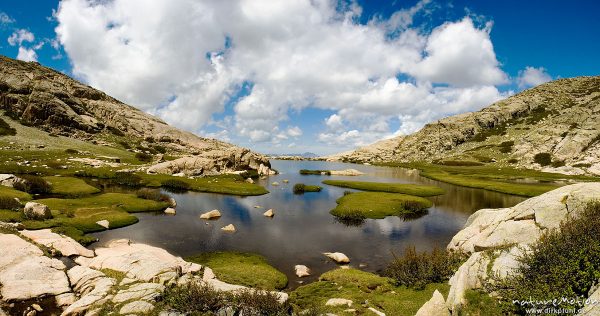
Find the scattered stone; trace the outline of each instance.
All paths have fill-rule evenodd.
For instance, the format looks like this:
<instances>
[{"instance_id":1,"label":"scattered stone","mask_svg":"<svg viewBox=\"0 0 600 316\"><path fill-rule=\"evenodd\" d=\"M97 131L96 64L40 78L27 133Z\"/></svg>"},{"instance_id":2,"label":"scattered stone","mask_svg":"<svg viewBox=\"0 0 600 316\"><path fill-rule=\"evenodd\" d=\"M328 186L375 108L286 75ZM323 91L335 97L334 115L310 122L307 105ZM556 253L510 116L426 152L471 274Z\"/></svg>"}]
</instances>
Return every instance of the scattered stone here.
<instances>
[{"instance_id":1,"label":"scattered stone","mask_svg":"<svg viewBox=\"0 0 600 316\"><path fill-rule=\"evenodd\" d=\"M248 178L245 180L247 183L254 184L254 180L252 178Z\"/></svg>"},{"instance_id":2,"label":"scattered stone","mask_svg":"<svg viewBox=\"0 0 600 316\"><path fill-rule=\"evenodd\" d=\"M331 253L327 252L326 253L322 253L326 256L338 263L349 263L350 261L348 257L345 254L338 252Z\"/></svg>"},{"instance_id":3,"label":"scattered stone","mask_svg":"<svg viewBox=\"0 0 600 316\"><path fill-rule=\"evenodd\" d=\"M295 273L298 277L302 277L309 276L310 274L310 270L307 266L303 265L295 265Z\"/></svg>"},{"instance_id":4,"label":"scattered stone","mask_svg":"<svg viewBox=\"0 0 600 316\"><path fill-rule=\"evenodd\" d=\"M27 202L24 208L24 214L26 218L36 220L41 220L53 218L49 207L43 204L35 202Z\"/></svg>"},{"instance_id":5,"label":"scattered stone","mask_svg":"<svg viewBox=\"0 0 600 316\"><path fill-rule=\"evenodd\" d=\"M101 226L106 229L109 229L109 226L110 224L108 220L100 220L95 223Z\"/></svg>"},{"instance_id":6,"label":"scattered stone","mask_svg":"<svg viewBox=\"0 0 600 316\"><path fill-rule=\"evenodd\" d=\"M176 210L174 208L170 207L166 209L165 208L164 213L170 215L174 215L176 214Z\"/></svg>"},{"instance_id":7,"label":"scattered stone","mask_svg":"<svg viewBox=\"0 0 600 316\"><path fill-rule=\"evenodd\" d=\"M146 314L150 312L154 309L154 305L150 303L143 301L134 301L124 305L119 311L119 313L123 315L130 314Z\"/></svg>"},{"instance_id":8,"label":"scattered stone","mask_svg":"<svg viewBox=\"0 0 600 316\"><path fill-rule=\"evenodd\" d=\"M272 182L272 185L275 186L279 186L279 183L277 182Z\"/></svg>"},{"instance_id":9,"label":"scattered stone","mask_svg":"<svg viewBox=\"0 0 600 316\"><path fill-rule=\"evenodd\" d=\"M174 208L178 205L177 204L176 200L172 197L169 198L169 203L170 207Z\"/></svg>"},{"instance_id":10,"label":"scattered stone","mask_svg":"<svg viewBox=\"0 0 600 316\"><path fill-rule=\"evenodd\" d=\"M42 312L43 310L43 309L39 304L35 304L35 303L31 305L31 308L37 311L38 312Z\"/></svg>"},{"instance_id":11,"label":"scattered stone","mask_svg":"<svg viewBox=\"0 0 600 316\"><path fill-rule=\"evenodd\" d=\"M255 204L254 208L262 208L262 206L256 205Z\"/></svg>"},{"instance_id":12,"label":"scattered stone","mask_svg":"<svg viewBox=\"0 0 600 316\"><path fill-rule=\"evenodd\" d=\"M447 307L444 299L441 293L436 289L433 294L431 299L424 304L417 312L415 316L450 316L450 313Z\"/></svg>"},{"instance_id":13,"label":"scattered stone","mask_svg":"<svg viewBox=\"0 0 600 316\"><path fill-rule=\"evenodd\" d=\"M288 179L284 179L283 182L284 183L289 183L289 180Z\"/></svg>"},{"instance_id":14,"label":"scattered stone","mask_svg":"<svg viewBox=\"0 0 600 316\"><path fill-rule=\"evenodd\" d=\"M369 307L368 310L369 310L378 316L386 316L386 314L380 311L379 311L372 307Z\"/></svg>"},{"instance_id":15,"label":"scattered stone","mask_svg":"<svg viewBox=\"0 0 600 316\"><path fill-rule=\"evenodd\" d=\"M328 306L339 306L346 305L349 307L351 307L353 303L353 301L351 300L340 298L332 298L328 300L325 305Z\"/></svg>"},{"instance_id":16,"label":"scattered stone","mask_svg":"<svg viewBox=\"0 0 600 316\"><path fill-rule=\"evenodd\" d=\"M55 250L59 251L62 255L67 257L75 255L77 256L92 257L94 256L94 252L84 247L73 239L72 238L54 233L49 229L43 229L41 230L25 230L21 231L22 235L36 243Z\"/></svg>"},{"instance_id":17,"label":"scattered stone","mask_svg":"<svg viewBox=\"0 0 600 316\"><path fill-rule=\"evenodd\" d=\"M230 225L226 225L220 229L226 232L232 232L230 233L236 232L236 229L234 225L232 224L228 224Z\"/></svg>"},{"instance_id":18,"label":"scattered stone","mask_svg":"<svg viewBox=\"0 0 600 316\"><path fill-rule=\"evenodd\" d=\"M211 219L220 218L221 216L221 215L220 211L215 209L215 210L210 211L202 214L200 216L201 219Z\"/></svg>"},{"instance_id":19,"label":"scattered stone","mask_svg":"<svg viewBox=\"0 0 600 316\"><path fill-rule=\"evenodd\" d=\"M273 217L274 215L274 211L271 209L268 210L262 214L266 217Z\"/></svg>"}]
</instances>

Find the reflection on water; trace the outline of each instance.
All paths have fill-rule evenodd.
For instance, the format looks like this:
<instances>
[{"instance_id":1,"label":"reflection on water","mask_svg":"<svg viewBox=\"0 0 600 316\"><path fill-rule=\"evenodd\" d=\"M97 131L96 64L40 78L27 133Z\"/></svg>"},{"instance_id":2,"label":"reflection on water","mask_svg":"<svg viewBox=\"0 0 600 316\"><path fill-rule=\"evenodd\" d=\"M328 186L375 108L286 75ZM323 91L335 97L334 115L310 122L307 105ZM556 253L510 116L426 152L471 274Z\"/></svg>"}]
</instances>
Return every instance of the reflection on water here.
<instances>
[{"instance_id":1,"label":"reflection on water","mask_svg":"<svg viewBox=\"0 0 600 316\"><path fill-rule=\"evenodd\" d=\"M95 246L101 245L110 239L125 238L162 247L180 256L187 256L206 251L231 250L260 253L268 259L270 263L288 275L291 288L298 285L293 268L297 263L307 265L313 272L312 278L303 278L304 282L314 280L320 274L337 266L323 256L322 252L342 252L349 256L353 266L366 265L365 270L374 271L382 269L391 256L391 252L400 254L406 246L415 245L418 250L426 250L436 247L445 247L456 232L461 229L469 215L478 209L508 207L519 203L524 198L488 191L460 187L420 177L417 173L403 169L328 162L288 161L272 161L273 166L280 174L258 182L271 190L269 194L253 197L241 197L204 193L194 193L172 194L178 202L176 217L159 214L136 214L141 222L128 227L94 234L101 240ZM444 195L432 198L434 205L427 213L408 218L392 217L376 220L368 219L361 223L341 223L328 213L347 189L320 184L323 179L349 179L369 181L429 184L437 185L447 190ZM366 175L355 177L308 175L299 175L299 169L322 169L337 170L349 168L361 170ZM314 193L293 194L292 189L294 184L299 182L324 186L323 191ZM199 219L199 215L211 209L219 209L223 215L219 220L207 221ZM237 232L233 234L222 232L220 228L230 223L236 226ZM270 208L274 209L276 215L272 218L263 216L263 212ZM277 187L270 184L275 181L280 182Z\"/></svg>"}]
</instances>

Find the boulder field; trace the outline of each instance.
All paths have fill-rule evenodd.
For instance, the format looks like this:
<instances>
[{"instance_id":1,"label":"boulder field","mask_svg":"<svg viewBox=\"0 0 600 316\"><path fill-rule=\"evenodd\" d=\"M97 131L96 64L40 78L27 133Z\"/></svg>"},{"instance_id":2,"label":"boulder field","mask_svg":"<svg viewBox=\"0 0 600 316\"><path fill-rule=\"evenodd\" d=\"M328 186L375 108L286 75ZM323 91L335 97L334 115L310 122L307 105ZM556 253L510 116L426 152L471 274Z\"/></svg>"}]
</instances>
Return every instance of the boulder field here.
<instances>
[{"instance_id":1,"label":"boulder field","mask_svg":"<svg viewBox=\"0 0 600 316\"><path fill-rule=\"evenodd\" d=\"M71 238L51 232L49 229L30 231L26 230L18 231L14 225L3 224L0 236L0 315L20 313L14 306L45 297L43 303L31 304L30 310L36 308L54 310L59 310L61 316L76 315L92 315L104 305L111 304L122 314L145 314L154 310L156 299L162 294L166 285L192 282L207 283L217 290L224 291L238 291L246 287L230 284L218 280L210 268L186 261L169 253L163 249L143 244L133 243L128 240L115 240L93 251L80 245ZM275 292L281 301L285 301L289 296L285 293Z\"/></svg>"},{"instance_id":2,"label":"boulder field","mask_svg":"<svg viewBox=\"0 0 600 316\"><path fill-rule=\"evenodd\" d=\"M492 276L503 278L513 273L519 264L517 259L522 251L527 251L529 245L537 241L545 230L558 228L561 222L577 216L586 206L589 202L600 200L600 183L581 183L562 187L533 198L524 201L510 208L494 209L482 209L469 216L464 228L455 235L447 247L450 250L457 250L470 254L469 260L462 264L449 281L451 288L444 304L439 303L444 301L441 295L434 294L431 300L423 306L418 315L447 315L458 310L465 302L465 291L473 289L482 289L487 282L491 282ZM600 315L600 305L589 305L582 311L581 315ZM600 297L600 289L589 295L592 297Z\"/></svg>"}]
</instances>

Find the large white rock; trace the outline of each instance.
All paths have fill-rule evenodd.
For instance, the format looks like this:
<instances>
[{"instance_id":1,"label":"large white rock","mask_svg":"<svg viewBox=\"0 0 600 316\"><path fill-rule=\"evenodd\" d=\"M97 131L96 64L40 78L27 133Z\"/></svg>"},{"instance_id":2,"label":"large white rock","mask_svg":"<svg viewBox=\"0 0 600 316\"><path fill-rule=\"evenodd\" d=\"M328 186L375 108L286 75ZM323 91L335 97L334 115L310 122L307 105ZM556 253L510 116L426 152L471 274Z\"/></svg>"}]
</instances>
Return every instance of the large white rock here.
<instances>
[{"instance_id":1,"label":"large white rock","mask_svg":"<svg viewBox=\"0 0 600 316\"><path fill-rule=\"evenodd\" d=\"M80 296L80 298L64 310L61 316L73 316L85 314L88 311L100 307L110 300L109 294L111 290L116 284L116 280L108 277L102 272L85 267L79 266L75 266L68 271L68 275L74 291Z\"/></svg>"},{"instance_id":2,"label":"large white rock","mask_svg":"<svg viewBox=\"0 0 600 316\"><path fill-rule=\"evenodd\" d=\"M571 217L576 217L589 202L600 199L600 183L581 183L561 187L536 197L524 201L510 208L496 209L481 209L470 216L464 228L454 236L447 248L451 250L457 250L472 254L470 258L459 268L450 280L451 286L447 300L447 305L453 310L464 303L464 294L466 290L481 288L483 284L489 280L490 273L497 277L503 278L516 272L519 267L518 258L523 250L527 251L532 243L536 242L544 231L549 229L558 228L561 222ZM492 251L494 256L484 255L483 250Z\"/></svg>"},{"instance_id":3,"label":"large white rock","mask_svg":"<svg viewBox=\"0 0 600 316\"><path fill-rule=\"evenodd\" d=\"M53 218L49 207L43 204L35 202L28 202L25 204L24 211L24 216L29 219L40 220Z\"/></svg>"},{"instance_id":4,"label":"large white rock","mask_svg":"<svg viewBox=\"0 0 600 316\"><path fill-rule=\"evenodd\" d=\"M350 259L344 254L340 252L335 252L333 253L327 252L322 254L324 254L324 255L338 263L349 263L350 261Z\"/></svg>"},{"instance_id":5,"label":"large white rock","mask_svg":"<svg viewBox=\"0 0 600 316\"><path fill-rule=\"evenodd\" d=\"M146 314L150 312L154 309L154 305L145 301L134 301L124 305L119 311L120 315L137 314Z\"/></svg>"},{"instance_id":6,"label":"large white rock","mask_svg":"<svg viewBox=\"0 0 600 316\"><path fill-rule=\"evenodd\" d=\"M447 307L444 299L441 293L436 289L433 294L431 299L424 304L417 312L415 316L449 316L450 313Z\"/></svg>"},{"instance_id":7,"label":"large white rock","mask_svg":"<svg viewBox=\"0 0 600 316\"><path fill-rule=\"evenodd\" d=\"M262 214L266 217L272 217L274 216L274 212L273 209L270 209L266 211Z\"/></svg>"},{"instance_id":8,"label":"large white rock","mask_svg":"<svg viewBox=\"0 0 600 316\"><path fill-rule=\"evenodd\" d=\"M221 216L221 215L220 211L215 209L215 210L210 211L202 214L200 216L201 219L211 219L220 218Z\"/></svg>"},{"instance_id":9,"label":"large white rock","mask_svg":"<svg viewBox=\"0 0 600 316\"><path fill-rule=\"evenodd\" d=\"M95 223L101 226L106 229L109 229L110 224L108 220L100 220Z\"/></svg>"},{"instance_id":10,"label":"large white rock","mask_svg":"<svg viewBox=\"0 0 600 316\"><path fill-rule=\"evenodd\" d=\"M112 303L121 303L134 300L141 300L149 302L155 301L165 289L164 285L159 284L155 283L137 283L127 288L120 290L112 299Z\"/></svg>"},{"instance_id":11,"label":"large white rock","mask_svg":"<svg viewBox=\"0 0 600 316\"><path fill-rule=\"evenodd\" d=\"M307 266L303 265L295 265L294 270L295 268L295 274L299 277L311 276L310 275L310 270Z\"/></svg>"},{"instance_id":12,"label":"large white rock","mask_svg":"<svg viewBox=\"0 0 600 316\"><path fill-rule=\"evenodd\" d=\"M354 169L347 169L343 170L331 170L330 173L331 175L348 176L356 176L363 175L364 173L358 170Z\"/></svg>"},{"instance_id":13,"label":"large white rock","mask_svg":"<svg viewBox=\"0 0 600 316\"><path fill-rule=\"evenodd\" d=\"M75 255L77 256L94 257L94 252L84 247L73 239L72 238L54 233L49 229L43 229L41 230L25 230L21 231L21 234L36 243L58 251L64 256L71 256Z\"/></svg>"},{"instance_id":14,"label":"large white rock","mask_svg":"<svg viewBox=\"0 0 600 316\"><path fill-rule=\"evenodd\" d=\"M0 293L3 301L25 300L35 298L42 296L54 296L71 291L65 270L65 265L59 260L46 257L38 247L28 242L13 234L0 234Z\"/></svg>"},{"instance_id":15,"label":"large white rock","mask_svg":"<svg viewBox=\"0 0 600 316\"><path fill-rule=\"evenodd\" d=\"M167 282L180 274L200 272L201 266L197 264L184 261L181 257L177 257L172 255L163 249L143 244L132 243L128 240L122 239L113 241L103 247L95 249L96 257L92 258L77 258L76 262L83 266L99 270L104 269L110 269L125 273L128 278L146 282L150 281Z\"/></svg>"},{"instance_id":16,"label":"large white rock","mask_svg":"<svg viewBox=\"0 0 600 316\"><path fill-rule=\"evenodd\" d=\"M225 226L220 229L226 232L232 233L236 232L236 229L234 225L233 224L229 224Z\"/></svg>"},{"instance_id":17,"label":"large white rock","mask_svg":"<svg viewBox=\"0 0 600 316\"><path fill-rule=\"evenodd\" d=\"M165 208L164 213L170 215L174 215L176 214L176 210L174 208L170 207L166 209Z\"/></svg>"},{"instance_id":18,"label":"large white rock","mask_svg":"<svg viewBox=\"0 0 600 316\"><path fill-rule=\"evenodd\" d=\"M328 300L325 305L328 306L341 306L345 305L349 307L351 307L353 303L353 301L351 300L340 298L332 298Z\"/></svg>"}]
</instances>

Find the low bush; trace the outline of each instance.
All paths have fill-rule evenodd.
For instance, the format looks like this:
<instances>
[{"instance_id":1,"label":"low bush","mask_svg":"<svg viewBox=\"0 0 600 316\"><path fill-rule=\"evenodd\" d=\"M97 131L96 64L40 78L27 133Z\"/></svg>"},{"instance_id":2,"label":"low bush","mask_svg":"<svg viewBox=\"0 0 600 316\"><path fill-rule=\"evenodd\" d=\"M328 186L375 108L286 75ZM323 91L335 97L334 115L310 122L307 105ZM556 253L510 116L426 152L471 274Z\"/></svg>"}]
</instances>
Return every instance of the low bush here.
<instances>
[{"instance_id":1,"label":"low bush","mask_svg":"<svg viewBox=\"0 0 600 316\"><path fill-rule=\"evenodd\" d=\"M573 167L582 168L588 168L592 166L592 164L588 163L576 163L578 164L574 164Z\"/></svg>"},{"instance_id":2,"label":"low bush","mask_svg":"<svg viewBox=\"0 0 600 316\"><path fill-rule=\"evenodd\" d=\"M22 205L13 197L6 196L0 195L0 209L9 210L16 210L20 209Z\"/></svg>"},{"instance_id":3,"label":"low bush","mask_svg":"<svg viewBox=\"0 0 600 316\"><path fill-rule=\"evenodd\" d=\"M185 181L177 179L169 179L161 182L161 186L167 189L177 191L186 191L190 189L191 185Z\"/></svg>"},{"instance_id":4,"label":"low bush","mask_svg":"<svg viewBox=\"0 0 600 316\"><path fill-rule=\"evenodd\" d=\"M79 154L79 151L75 149L74 149L69 148L65 150L65 153L70 154Z\"/></svg>"},{"instance_id":5,"label":"low bush","mask_svg":"<svg viewBox=\"0 0 600 316\"><path fill-rule=\"evenodd\" d=\"M0 118L0 136L12 136L16 135L16 130L10 126L7 122Z\"/></svg>"},{"instance_id":6,"label":"low bush","mask_svg":"<svg viewBox=\"0 0 600 316\"><path fill-rule=\"evenodd\" d=\"M106 129L111 133L114 135L122 137L125 136L124 132L117 128L110 126L106 126Z\"/></svg>"},{"instance_id":7,"label":"low bush","mask_svg":"<svg viewBox=\"0 0 600 316\"><path fill-rule=\"evenodd\" d=\"M507 162L511 164L515 164L518 163L518 159L512 158L507 161Z\"/></svg>"},{"instance_id":8,"label":"low bush","mask_svg":"<svg viewBox=\"0 0 600 316\"><path fill-rule=\"evenodd\" d=\"M112 178L112 182L121 185L136 187L141 185L142 178L139 176L133 173L129 172L116 172Z\"/></svg>"},{"instance_id":9,"label":"low bush","mask_svg":"<svg viewBox=\"0 0 600 316\"><path fill-rule=\"evenodd\" d=\"M514 141L505 141L500 144L499 147L500 152L504 153L508 153L512 152L512 149L514 145Z\"/></svg>"},{"instance_id":10,"label":"low bush","mask_svg":"<svg viewBox=\"0 0 600 316\"><path fill-rule=\"evenodd\" d=\"M34 175L20 175L21 181L16 182L13 186L15 189L26 192L32 194L43 194L50 193L52 189L51 185L45 180L42 177Z\"/></svg>"},{"instance_id":11,"label":"low bush","mask_svg":"<svg viewBox=\"0 0 600 316\"><path fill-rule=\"evenodd\" d=\"M235 314L252 315L260 316L265 315L273 316L284 315L289 315L291 308L289 303L279 303L277 295L271 292L251 290L244 290L233 293L231 292L218 291L208 285L191 282L186 285L169 287L165 290L161 304L161 308L189 315L195 315L216 314L221 310L225 308L231 308Z\"/></svg>"},{"instance_id":12,"label":"low bush","mask_svg":"<svg viewBox=\"0 0 600 316\"><path fill-rule=\"evenodd\" d=\"M354 211L348 211L348 212L336 215L335 216L336 221L343 224L347 226L360 226L365 223L366 219L366 217L362 212L358 211L352 212Z\"/></svg>"},{"instance_id":13,"label":"low bush","mask_svg":"<svg viewBox=\"0 0 600 316\"><path fill-rule=\"evenodd\" d=\"M157 152L163 154L165 154L167 152L167 148L164 146L158 145L154 145L152 148Z\"/></svg>"},{"instance_id":14,"label":"low bush","mask_svg":"<svg viewBox=\"0 0 600 316\"><path fill-rule=\"evenodd\" d=\"M417 252L414 246L406 248L402 257L394 257L384 272L385 275L395 280L400 285L419 289L423 288L429 283L439 283L447 281L467 258L465 254L457 252L452 252L435 248L430 252Z\"/></svg>"},{"instance_id":15,"label":"low bush","mask_svg":"<svg viewBox=\"0 0 600 316\"><path fill-rule=\"evenodd\" d=\"M557 298L564 298L587 297L590 290L597 282L600 275L600 215L600 202L592 202L587 205L578 217L562 222L559 228L545 232L531 247L530 251L517 258L520 264L515 274L496 283L498 287L494 288L506 302L526 300L550 301L534 306L515 306L518 313L523 313L528 308L534 307L540 309L553 307L551 300ZM571 302L563 302L558 308L580 308L580 306Z\"/></svg>"},{"instance_id":16,"label":"low bush","mask_svg":"<svg viewBox=\"0 0 600 316\"><path fill-rule=\"evenodd\" d=\"M131 146L128 142L124 141L119 141L118 144L120 144L123 148L128 149L132 148L131 147Z\"/></svg>"},{"instance_id":17,"label":"low bush","mask_svg":"<svg viewBox=\"0 0 600 316\"><path fill-rule=\"evenodd\" d=\"M553 162L552 160L551 166L555 168L556 168L560 167L565 166L565 161L561 160L554 160Z\"/></svg>"},{"instance_id":18,"label":"low bush","mask_svg":"<svg viewBox=\"0 0 600 316\"><path fill-rule=\"evenodd\" d=\"M156 189L142 188L136 192L136 196L139 198L147 199L148 200L153 200L159 202L168 202L170 201L170 197L166 194L160 192L160 190Z\"/></svg>"},{"instance_id":19,"label":"low bush","mask_svg":"<svg viewBox=\"0 0 600 316\"><path fill-rule=\"evenodd\" d=\"M534 162L539 164L542 166L547 166L551 164L552 162L552 158L550 153L539 153L534 156Z\"/></svg>"},{"instance_id":20,"label":"low bush","mask_svg":"<svg viewBox=\"0 0 600 316\"><path fill-rule=\"evenodd\" d=\"M139 152L135 154L135 158L142 162L150 162L153 160L153 156L149 154L147 154L143 152Z\"/></svg>"},{"instance_id":21,"label":"low bush","mask_svg":"<svg viewBox=\"0 0 600 316\"><path fill-rule=\"evenodd\" d=\"M322 187L314 185L306 185L302 183L297 183L299 184L295 184L293 188L293 192L296 194L302 194L306 192L320 192L322 189Z\"/></svg>"}]
</instances>

